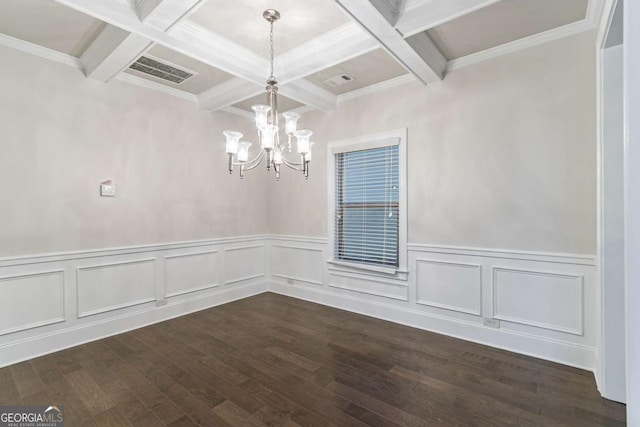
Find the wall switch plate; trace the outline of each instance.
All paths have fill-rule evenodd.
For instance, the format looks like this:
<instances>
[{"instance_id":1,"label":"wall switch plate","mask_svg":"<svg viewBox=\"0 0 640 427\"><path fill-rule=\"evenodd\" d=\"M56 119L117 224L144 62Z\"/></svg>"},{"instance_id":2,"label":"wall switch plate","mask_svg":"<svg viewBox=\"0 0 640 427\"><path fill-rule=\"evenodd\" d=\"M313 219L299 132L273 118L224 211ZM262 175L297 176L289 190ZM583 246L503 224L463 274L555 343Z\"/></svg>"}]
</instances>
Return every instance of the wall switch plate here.
<instances>
[{"instance_id":1,"label":"wall switch plate","mask_svg":"<svg viewBox=\"0 0 640 427\"><path fill-rule=\"evenodd\" d=\"M100 188L100 196L103 197L115 197L115 187L110 181L106 182L101 183Z\"/></svg>"},{"instance_id":2,"label":"wall switch plate","mask_svg":"<svg viewBox=\"0 0 640 427\"><path fill-rule=\"evenodd\" d=\"M484 319L484 325L487 326L495 328L500 328L500 320L486 317Z\"/></svg>"}]
</instances>

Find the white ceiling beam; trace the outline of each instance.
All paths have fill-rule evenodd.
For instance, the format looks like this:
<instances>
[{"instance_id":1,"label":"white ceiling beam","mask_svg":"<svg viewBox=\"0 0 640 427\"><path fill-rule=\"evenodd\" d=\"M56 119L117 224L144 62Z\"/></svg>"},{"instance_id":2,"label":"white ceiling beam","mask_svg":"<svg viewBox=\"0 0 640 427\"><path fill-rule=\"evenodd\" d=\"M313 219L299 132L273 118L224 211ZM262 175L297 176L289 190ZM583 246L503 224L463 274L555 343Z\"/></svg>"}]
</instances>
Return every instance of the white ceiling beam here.
<instances>
[{"instance_id":1,"label":"white ceiling beam","mask_svg":"<svg viewBox=\"0 0 640 427\"><path fill-rule=\"evenodd\" d=\"M146 24L163 31L169 30L175 25L180 22L198 7L205 3L207 0L134 0L139 18Z\"/></svg>"},{"instance_id":2,"label":"white ceiling beam","mask_svg":"<svg viewBox=\"0 0 640 427\"><path fill-rule=\"evenodd\" d=\"M276 57L274 66L277 78L281 85L303 78L318 71L366 53L377 48L378 44L368 33L364 31L355 23L348 23ZM236 78L212 87L199 95L199 102L202 109L213 111L230 106L264 92L264 85L259 86L254 83L238 78ZM304 93L308 93L311 83L307 83L303 94L294 94L295 98L304 99ZM284 90L290 94L295 91L297 86L290 86ZM322 105L327 106L327 97L323 95ZM323 52L322 56L317 54ZM279 70L285 71L281 74Z\"/></svg>"},{"instance_id":3,"label":"white ceiling beam","mask_svg":"<svg viewBox=\"0 0 640 427\"><path fill-rule=\"evenodd\" d=\"M315 85L304 79L299 79L280 86L279 93L287 97L322 111L329 111L337 109L337 96L330 92Z\"/></svg>"},{"instance_id":4,"label":"white ceiling beam","mask_svg":"<svg viewBox=\"0 0 640 427\"><path fill-rule=\"evenodd\" d=\"M209 111L213 111L227 107L265 92L265 88L266 84L261 86L238 77L234 77L203 92L198 95L198 103L201 109Z\"/></svg>"},{"instance_id":5,"label":"white ceiling beam","mask_svg":"<svg viewBox=\"0 0 640 427\"><path fill-rule=\"evenodd\" d=\"M222 109L258 95L265 93L266 83L260 86L240 78L234 78L213 87L198 95L199 107L205 110L210 111ZM286 97L302 103L306 105L322 111L329 111L334 110L337 106L338 97L330 92L310 82L303 78L300 78L279 86L279 94Z\"/></svg>"},{"instance_id":6,"label":"white ceiling beam","mask_svg":"<svg viewBox=\"0 0 640 427\"><path fill-rule=\"evenodd\" d=\"M115 77L151 47L153 43L145 36L130 32L114 25L108 24L85 51L80 58L86 76L105 82ZM158 30L165 31L183 19L189 11L205 0L135 0L135 10L130 11L136 13L147 25L151 25Z\"/></svg>"},{"instance_id":7,"label":"white ceiling beam","mask_svg":"<svg viewBox=\"0 0 640 427\"><path fill-rule=\"evenodd\" d=\"M264 58L243 47L238 45L223 37L218 35L195 23L187 20L174 27L164 40L158 42L186 55L233 75L244 79L259 85L264 85L269 68L269 62Z\"/></svg>"},{"instance_id":8,"label":"white ceiling beam","mask_svg":"<svg viewBox=\"0 0 640 427\"><path fill-rule=\"evenodd\" d=\"M209 109L213 108L217 105L231 105L229 98L221 97L221 101L217 104L212 100L215 93L224 94L232 87L239 91L238 99L246 99L256 86L264 88L269 65L267 60L219 35L213 33L189 20L185 20L173 26L168 33L139 20L140 7L133 9L127 0L56 0L57 2L106 22L128 32L169 48L247 81L244 85L236 81L220 88L212 88L208 94L202 97L202 105ZM329 92L306 81L301 81L294 84L285 84L280 89L282 94L295 100L325 111L335 109L337 104L337 97ZM363 44L363 39L359 38L359 43ZM191 4L195 0L188 0Z\"/></svg>"},{"instance_id":9,"label":"white ceiling beam","mask_svg":"<svg viewBox=\"0 0 640 427\"><path fill-rule=\"evenodd\" d=\"M448 62L426 35L422 38L422 42L429 43L426 47L417 51L403 37L373 4L367 0L335 0L364 30L371 34L381 44L384 49L417 78L425 84L441 80Z\"/></svg>"},{"instance_id":10,"label":"white ceiling beam","mask_svg":"<svg viewBox=\"0 0 640 427\"><path fill-rule=\"evenodd\" d=\"M107 82L116 76L130 65L137 58L147 50L153 43L146 38L129 32L108 24L79 58L84 70L85 76L104 82Z\"/></svg>"},{"instance_id":11,"label":"white ceiling beam","mask_svg":"<svg viewBox=\"0 0 640 427\"><path fill-rule=\"evenodd\" d=\"M153 42L164 46L226 72L253 82L262 85L268 68L268 61L250 51L187 20L176 25L167 33L140 21L136 11L129 6L125 0L56 0L57 2L129 32L146 38Z\"/></svg>"},{"instance_id":12,"label":"white ceiling beam","mask_svg":"<svg viewBox=\"0 0 640 427\"><path fill-rule=\"evenodd\" d=\"M389 24L393 25L394 27L401 13L403 8L404 2L403 0L369 0L372 5L376 8Z\"/></svg>"},{"instance_id":13,"label":"white ceiling beam","mask_svg":"<svg viewBox=\"0 0 640 427\"><path fill-rule=\"evenodd\" d=\"M367 53L379 47L377 41L355 23L350 22L286 52L275 58L275 66L276 74L280 83L284 84L307 76L332 66Z\"/></svg>"},{"instance_id":14,"label":"white ceiling beam","mask_svg":"<svg viewBox=\"0 0 640 427\"><path fill-rule=\"evenodd\" d=\"M406 38L425 31L465 15L499 2L500 0L424 0L421 2L412 4L411 7L407 7L400 15L395 24L395 28Z\"/></svg>"},{"instance_id":15,"label":"white ceiling beam","mask_svg":"<svg viewBox=\"0 0 640 427\"><path fill-rule=\"evenodd\" d=\"M237 45L222 37L190 21L185 21L173 28L170 34L172 38L173 48L177 50L183 48L189 51L188 55L192 57L248 81L244 84L234 81L219 88L211 88L202 99L202 105L207 105L209 110L216 104L212 99L214 94L221 96L219 104L232 105L226 96L230 87L234 87L238 92L237 102L263 92L266 85L266 80L268 76L269 64L267 60L242 47ZM318 87L309 82L304 81L294 85L286 85L285 94L282 90L284 86L280 86L280 92L284 95L295 100L325 111L335 109L337 105L337 97L329 92ZM223 60L230 62L241 69L235 71L229 71L224 68ZM207 61L207 55L217 55L217 61ZM262 89L255 91L256 84Z\"/></svg>"},{"instance_id":16,"label":"white ceiling beam","mask_svg":"<svg viewBox=\"0 0 640 427\"><path fill-rule=\"evenodd\" d=\"M163 0L133 0L133 4L140 20L143 21L158 7Z\"/></svg>"}]
</instances>

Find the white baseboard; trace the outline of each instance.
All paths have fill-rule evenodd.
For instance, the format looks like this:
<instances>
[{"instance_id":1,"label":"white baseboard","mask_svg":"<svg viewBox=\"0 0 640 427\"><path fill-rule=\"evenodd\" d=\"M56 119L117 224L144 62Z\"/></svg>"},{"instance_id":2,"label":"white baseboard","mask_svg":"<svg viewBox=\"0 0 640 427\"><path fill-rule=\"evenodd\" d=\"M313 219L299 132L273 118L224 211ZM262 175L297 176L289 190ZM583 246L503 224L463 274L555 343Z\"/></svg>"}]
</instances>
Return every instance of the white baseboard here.
<instances>
[{"instance_id":1,"label":"white baseboard","mask_svg":"<svg viewBox=\"0 0 640 427\"><path fill-rule=\"evenodd\" d=\"M408 308L376 301L340 294L326 290L286 284L271 281L269 285L269 291L276 293L357 313L465 340L527 355L591 371L595 365L596 349L594 348L512 331L498 330L474 323L462 321Z\"/></svg>"}]
</instances>

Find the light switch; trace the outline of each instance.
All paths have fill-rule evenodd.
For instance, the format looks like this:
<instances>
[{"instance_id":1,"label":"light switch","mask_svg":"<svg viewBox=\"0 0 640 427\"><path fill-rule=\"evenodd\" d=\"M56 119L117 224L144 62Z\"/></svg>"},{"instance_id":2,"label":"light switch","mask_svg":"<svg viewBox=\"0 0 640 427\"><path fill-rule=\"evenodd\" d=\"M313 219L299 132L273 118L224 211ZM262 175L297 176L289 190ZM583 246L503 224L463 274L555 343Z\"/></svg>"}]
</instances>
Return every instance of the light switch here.
<instances>
[{"instance_id":1,"label":"light switch","mask_svg":"<svg viewBox=\"0 0 640 427\"><path fill-rule=\"evenodd\" d=\"M100 188L100 193L101 197L115 197L115 186L110 179L109 181L105 181L101 183Z\"/></svg>"}]
</instances>

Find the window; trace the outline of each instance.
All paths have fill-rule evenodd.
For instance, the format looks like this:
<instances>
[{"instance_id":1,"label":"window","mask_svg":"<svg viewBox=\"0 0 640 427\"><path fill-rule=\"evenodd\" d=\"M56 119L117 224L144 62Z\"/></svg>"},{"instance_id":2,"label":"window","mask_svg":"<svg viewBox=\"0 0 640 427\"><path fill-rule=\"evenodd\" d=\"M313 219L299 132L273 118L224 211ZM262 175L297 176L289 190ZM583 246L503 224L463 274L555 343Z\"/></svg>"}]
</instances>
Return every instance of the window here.
<instances>
[{"instance_id":1,"label":"window","mask_svg":"<svg viewBox=\"0 0 640 427\"><path fill-rule=\"evenodd\" d=\"M405 173L404 169L405 157L404 141L406 137L406 130L402 130L329 144L330 162L331 196L330 205L331 237L333 253L332 264L368 269L384 273L395 273L405 270L406 218Z\"/></svg>"},{"instance_id":2,"label":"window","mask_svg":"<svg viewBox=\"0 0 640 427\"><path fill-rule=\"evenodd\" d=\"M334 216L335 226L334 253L338 260L350 261L398 267L398 201L399 197L398 168L398 146L381 147L344 153L335 154L335 212Z\"/></svg>"}]
</instances>

